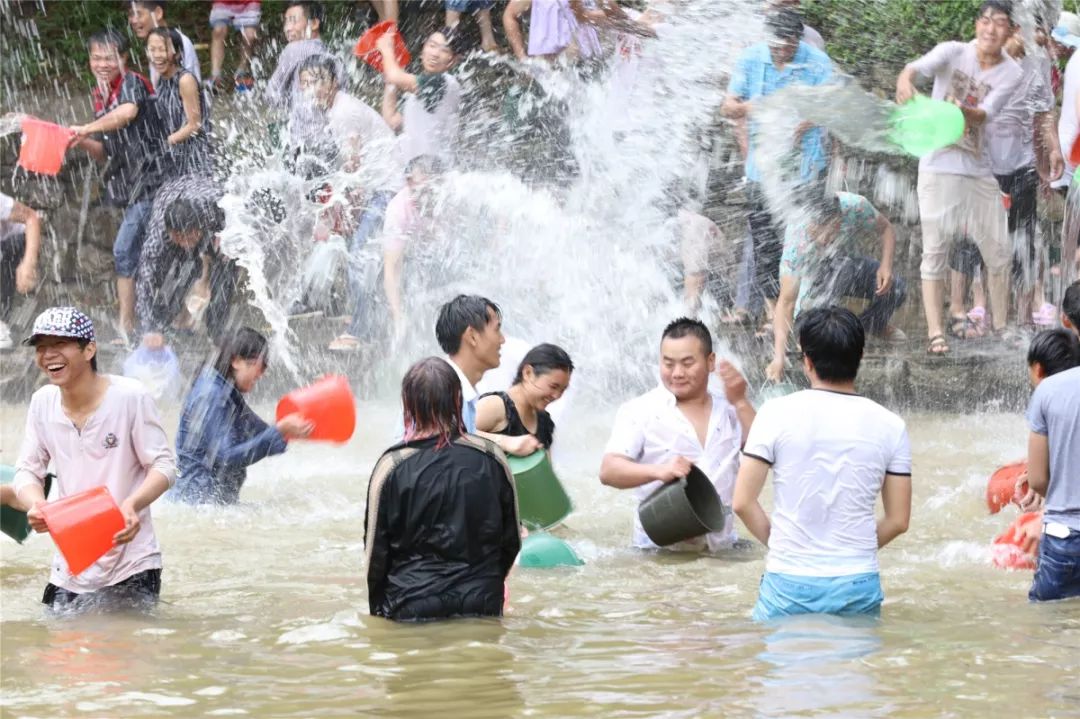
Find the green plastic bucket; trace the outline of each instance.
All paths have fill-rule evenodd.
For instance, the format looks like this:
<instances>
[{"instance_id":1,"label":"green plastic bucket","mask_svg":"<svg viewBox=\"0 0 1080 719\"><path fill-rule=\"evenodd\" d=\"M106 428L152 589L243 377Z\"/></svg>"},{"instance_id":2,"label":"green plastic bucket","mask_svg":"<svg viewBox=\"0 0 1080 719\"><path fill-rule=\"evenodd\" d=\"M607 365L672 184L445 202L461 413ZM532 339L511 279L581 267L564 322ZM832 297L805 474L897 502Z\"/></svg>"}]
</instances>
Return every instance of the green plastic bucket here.
<instances>
[{"instance_id":1,"label":"green plastic bucket","mask_svg":"<svg viewBox=\"0 0 1080 719\"><path fill-rule=\"evenodd\" d=\"M528 529L548 529L560 523L569 515L573 508L572 502L561 483L555 474L545 450L540 450L526 457L508 456L508 463L514 476L517 492L520 520Z\"/></svg>"},{"instance_id":2,"label":"green plastic bucket","mask_svg":"<svg viewBox=\"0 0 1080 719\"><path fill-rule=\"evenodd\" d=\"M705 474L694 465L686 477L664 484L639 504L638 512L642 527L652 542L659 546L666 546L724 529L726 511L714 487Z\"/></svg>"},{"instance_id":3,"label":"green plastic bucket","mask_svg":"<svg viewBox=\"0 0 1080 719\"><path fill-rule=\"evenodd\" d=\"M33 531L30 527L25 513L8 506L1 506L0 511L0 531L9 536L17 542L21 544ZM15 468L5 465L0 465L0 484L10 484L15 479ZM47 497L51 484L52 475L46 475L45 492Z\"/></svg>"},{"instance_id":4,"label":"green plastic bucket","mask_svg":"<svg viewBox=\"0 0 1080 719\"><path fill-rule=\"evenodd\" d=\"M912 156L920 157L959 141L963 135L965 124L964 117L959 107L949 102L931 99L917 94L913 99L902 105L896 107L890 118L891 131L888 138Z\"/></svg>"},{"instance_id":5,"label":"green plastic bucket","mask_svg":"<svg viewBox=\"0 0 1080 719\"><path fill-rule=\"evenodd\" d=\"M522 543L518 561L520 566L530 568L549 568L561 566L580 566L585 564L576 554L567 542L544 532L534 532L525 537Z\"/></svg>"}]
</instances>

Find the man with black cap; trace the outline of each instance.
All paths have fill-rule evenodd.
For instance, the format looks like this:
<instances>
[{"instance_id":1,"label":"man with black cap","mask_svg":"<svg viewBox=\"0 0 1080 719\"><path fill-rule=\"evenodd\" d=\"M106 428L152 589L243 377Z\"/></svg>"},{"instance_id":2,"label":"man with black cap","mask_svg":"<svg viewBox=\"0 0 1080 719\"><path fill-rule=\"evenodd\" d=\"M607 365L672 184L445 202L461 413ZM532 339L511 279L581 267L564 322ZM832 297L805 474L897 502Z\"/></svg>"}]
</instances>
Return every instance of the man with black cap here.
<instances>
[{"instance_id":1,"label":"man with black cap","mask_svg":"<svg viewBox=\"0 0 1080 719\"><path fill-rule=\"evenodd\" d=\"M94 328L91 319L74 307L53 307L36 317L31 336L23 342L35 348L36 362L51 382L33 394L27 416L26 427L13 482L19 508L25 510L31 527L41 533L49 529L43 510L45 478L50 461L56 468L56 499L104 486L118 503L126 526L114 535L114 547L84 571L74 576L60 553L53 558L51 576L41 601L56 610L79 610L89 608L146 608L156 603L161 583L161 553L153 529L149 507L176 480L175 458L152 399L137 380L98 373Z\"/></svg>"}]
</instances>

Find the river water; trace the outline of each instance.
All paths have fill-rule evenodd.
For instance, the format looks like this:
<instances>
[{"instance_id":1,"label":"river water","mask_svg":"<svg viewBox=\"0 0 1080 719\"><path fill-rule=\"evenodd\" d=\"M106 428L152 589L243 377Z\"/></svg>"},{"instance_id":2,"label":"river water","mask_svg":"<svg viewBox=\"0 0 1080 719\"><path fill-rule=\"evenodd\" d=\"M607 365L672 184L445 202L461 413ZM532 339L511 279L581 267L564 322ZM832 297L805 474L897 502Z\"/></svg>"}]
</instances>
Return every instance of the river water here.
<instances>
[{"instance_id":1,"label":"river water","mask_svg":"<svg viewBox=\"0 0 1080 719\"><path fill-rule=\"evenodd\" d=\"M47 618L39 602L53 545L47 536L33 536L24 546L0 542L3 717L330 716L472 717L927 716L1080 716L1080 602L1032 605L1025 599L1031 573L1000 571L989 566L989 541L1011 521L1011 516L987 517L983 497L987 475L1001 463L1023 455L1024 423L1015 415L907 416L915 455L912 529L880 554L886 599L880 621L863 623L829 618L794 619L773 626L749 620L765 555L761 548L727 556L648 554L629 548L633 499L599 484L597 472L613 411L569 412L558 432L557 467L578 509L557 532L587 561L581 568L515 569L510 578L511 608L506 618L408 626L369 617L362 561L362 526L368 473L398 424L392 402L360 402L361 431L344 447L297 443L287 454L253 466L241 505L218 510L158 503L153 508L165 564L162 603L151 615ZM0 460L13 462L26 410L6 405L0 411ZM165 417L168 430L175 430L176 414Z\"/></svg>"}]
</instances>

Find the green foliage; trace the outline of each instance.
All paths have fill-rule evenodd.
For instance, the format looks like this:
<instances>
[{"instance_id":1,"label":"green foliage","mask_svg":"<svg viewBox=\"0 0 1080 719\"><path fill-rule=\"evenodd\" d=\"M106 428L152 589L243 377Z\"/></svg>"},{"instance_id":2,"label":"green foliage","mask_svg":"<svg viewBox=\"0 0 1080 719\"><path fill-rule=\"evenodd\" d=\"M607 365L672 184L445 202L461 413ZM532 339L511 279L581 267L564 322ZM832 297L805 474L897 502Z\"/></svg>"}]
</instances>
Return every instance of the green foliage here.
<instances>
[{"instance_id":1,"label":"green foliage","mask_svg":"<svg viewBox=\"0 0 1080 719\"><path fill-rule=\"evenodd\" d=\"M807 23L819 31L826 40L828 53L839 66L869 87L890 93L896 76L906 63L920 56L940 42L948 40L967 40L974 36L974 21L982 0L804 0L802 6Z\"/></svg>"}]
</instances>

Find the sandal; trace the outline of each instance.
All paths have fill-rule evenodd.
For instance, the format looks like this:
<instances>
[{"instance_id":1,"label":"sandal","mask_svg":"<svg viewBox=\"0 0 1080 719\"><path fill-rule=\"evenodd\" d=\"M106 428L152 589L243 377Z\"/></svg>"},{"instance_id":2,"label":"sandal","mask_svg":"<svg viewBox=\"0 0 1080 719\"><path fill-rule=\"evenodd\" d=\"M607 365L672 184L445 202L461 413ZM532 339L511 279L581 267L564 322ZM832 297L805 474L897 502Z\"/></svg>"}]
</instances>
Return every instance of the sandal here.
<instances>
[{"instance_id":1,"label":"sandal","mask_svg":"<svg viewBox=\"0 0 1080 719\"><path fill-rule=\"evenodd\" d=\"M333 340L328 346L328 350L339 352L357 352L361 347L361 342L359 338L348 334L342 334Z\"/></svg>"},{"instance_id":2,"label":"sandal","mask_svg":"<svg viewBox=\"0 0 1080 719\"><path fill-rule=\"evenodd\" d=\"M939 334L931 337L926 351L928 355L935 356L944 356L950 353L951 350L944 335Z\"/></svg>"}]
</instances>

